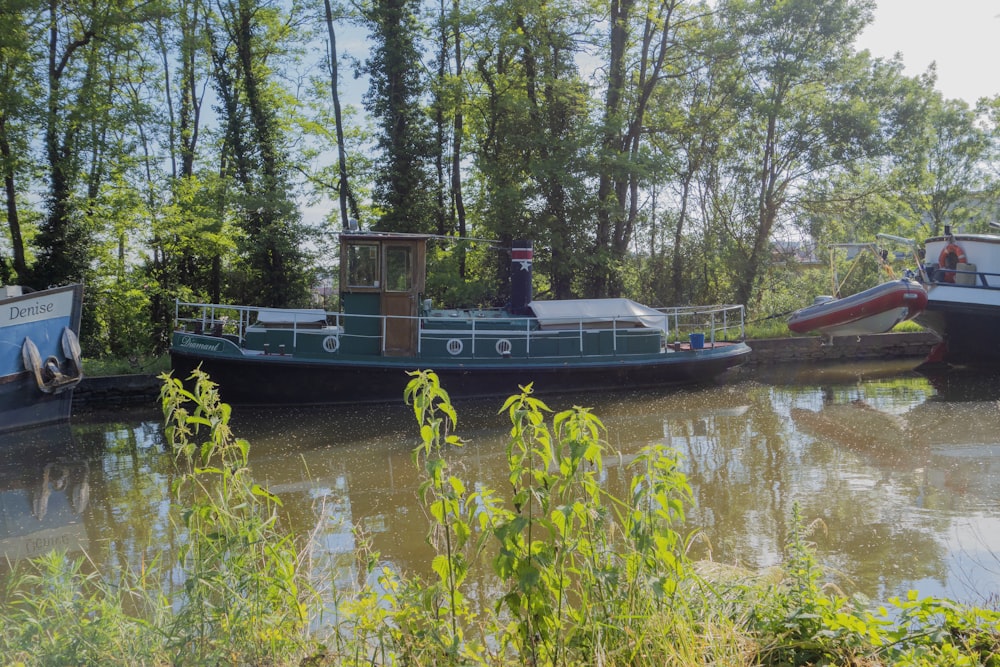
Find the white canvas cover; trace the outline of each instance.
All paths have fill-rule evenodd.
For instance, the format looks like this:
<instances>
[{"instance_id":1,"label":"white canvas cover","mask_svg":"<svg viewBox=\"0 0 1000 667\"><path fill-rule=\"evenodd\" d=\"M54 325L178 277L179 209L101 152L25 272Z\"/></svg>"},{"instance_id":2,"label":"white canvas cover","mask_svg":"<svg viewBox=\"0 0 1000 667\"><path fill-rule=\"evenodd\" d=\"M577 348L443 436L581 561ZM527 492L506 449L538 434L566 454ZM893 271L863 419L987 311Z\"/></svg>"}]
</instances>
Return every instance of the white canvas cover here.
<instances>
[{"instance_id":1,"label":"white canvas cover","mask_svg":"<svg viewBox=\"0 0 1000 667\"><path fill-rule=\"evenodd\" d=\"M326 324L326 312L322 309L292 309L262 308L257 311L257 323L262 325L283 324Z\"/></svg>"},{"instance_id":2,"label":"white canvas cover","mask_svg":"<svg viewBox=\"0 0 1000 667\"><path fill-rule=\"evenodd\" d=\"M668 329L667 315L654 309L625 298L609 298L607 299L584 299L549 301L531 301L529 306L535 314L541 328L545 329L560 328L578 328L582 322L585 327L598 328L617 326L628 326L658 329L666 333Z\"/></svg>"}]
</instances>

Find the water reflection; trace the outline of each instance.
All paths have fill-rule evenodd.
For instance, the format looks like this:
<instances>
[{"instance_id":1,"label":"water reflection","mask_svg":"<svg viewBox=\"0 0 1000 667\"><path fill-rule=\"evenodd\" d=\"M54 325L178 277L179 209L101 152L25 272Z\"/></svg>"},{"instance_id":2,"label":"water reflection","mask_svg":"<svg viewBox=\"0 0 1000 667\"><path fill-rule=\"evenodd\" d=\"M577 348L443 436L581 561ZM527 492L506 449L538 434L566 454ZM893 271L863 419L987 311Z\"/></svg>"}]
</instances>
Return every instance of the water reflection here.
<instances>
[{"instance_id":1,"label":"water reflection","mask_svg":"<svg viewBox=\"0 0 1000 667\"><path fill-rule=\"evenodd\" d=\"M80 554L89 546L83 518L90 502L90 470L88 458L76 445L70 427L64 424L0 436L0 562L5 564L41 555L53 549L58 549Z\"/></svg>"},{"instance_id":2,"label":"water reflection","mask_svg":"<svg viewBox=\"0 0 1000 667\"><path fill-rule=\"evenodd\" d=\"M737 376L717 386L630 394L545 397L557 411L577 404L591 406L606 424L613 455L606 456L605 485L620 494L628 487L629 463L643 445L662 442L680 452L698 503L689 514L689 529L704 532L692 555L757 569L780 563L793 505L798 502L807 521L822 520L813 535L821 560L844 589L882 598L912 588L981 603L1000 587L1000 435L1000 377L970 375L928 379L902 364L866 364L792 369ZM299 535L308 536L318 583L344 583L358 577L354 554L362 541L396 569L428 573L432 551L425 539L427 520L416 496L420 479L410 454L418 442L411 409L395 406L235 411L234 430L251 442L251 465L256 478L282 497L290 525ZM77 414L70 433L40 438L57 457L33 455L10 458L2 467L34 482L18 482L23 495L15 502L29 513L48 488L46 517L67 510L71 526L83 527L79 544L101 568L133 567L175 549L181 537L168 517L172 461L164 446L158 415L151 410L127 414ZM498 415L499 401L459 402L459 433L468 443L452 456L467 483L504 490L506 415ZM84 471L89 496L69 489ZM56 444L72 443L70 457Z\"/></svg>"}]
</instances>

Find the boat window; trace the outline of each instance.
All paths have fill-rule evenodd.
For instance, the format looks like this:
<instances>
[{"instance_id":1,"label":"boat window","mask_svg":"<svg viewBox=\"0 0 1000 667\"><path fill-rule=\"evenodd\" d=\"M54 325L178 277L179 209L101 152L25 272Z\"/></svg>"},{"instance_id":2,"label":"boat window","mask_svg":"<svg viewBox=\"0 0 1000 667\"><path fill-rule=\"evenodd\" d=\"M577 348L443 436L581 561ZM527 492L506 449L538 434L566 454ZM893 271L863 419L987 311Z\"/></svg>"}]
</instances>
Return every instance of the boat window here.
<instances>
[{"instance_id":1,"label":"boat window","mask_svg":"<svg viewBox=\"0 0 1000 667\"><path fill-rule=\"evenodd\" d=\"M408 246L386 246L386 291L409 291L412 287L412 248Z\"/></svg>"},{"instance_id":2,"label":"boat window","mask_svg":"<svg viewBox=\"0 0 1000 667\"><path fill-rule=\"evenodd\" d=\"M378 287L378 246L374 244L352 244L348 249L348 281L350 287Z\"/></svg>"}]
</instances>

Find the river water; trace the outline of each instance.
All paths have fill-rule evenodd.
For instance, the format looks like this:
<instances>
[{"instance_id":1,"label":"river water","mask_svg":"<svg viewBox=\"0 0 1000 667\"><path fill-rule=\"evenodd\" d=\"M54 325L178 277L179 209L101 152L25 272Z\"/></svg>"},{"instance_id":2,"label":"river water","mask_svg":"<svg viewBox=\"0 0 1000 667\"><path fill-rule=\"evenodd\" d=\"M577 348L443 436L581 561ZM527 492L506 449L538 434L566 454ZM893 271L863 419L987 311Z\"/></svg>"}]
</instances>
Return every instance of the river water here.
<instances>
[{"instance_id":1,"label":"river water","mask_svg":"<svg viewBox=\"0 0 1000 667\"><path fill-rule=\"evenodd\" d=\"M609 447L603 481L613 489L626 489L629 459L645 445L661 442L677 450L696 498L685 531L699 533L690 555L753 569L779 564L794 503L814 529L810 536L829 575L846 593L860 592L879 600L913 589L977 604L996 603L1000 588L1000 376L958 373L932 380L913 371L914 361L786 368L774 373L737 371L712 386L628 393L542 397L556 411L576 405L590 406L606 425ZM416 493L420 480L410 454L419 441L411 409L401 405L297 409L234 409L234 431L250 441L254 478L282 498L288 522L298 535L311 535L311 553L329 581L356 577L354 552L362 538L390 567L427 574L432 553L425 541L427 523ZM87 555L98 569L136 568L176 549L181 538L168 517L173 462L165 447L159 412L152 408L123 411L77 411L71 425L0 438L0 551L13 561L56 547ZM503 401L458 401L458 433L468 444L452 453L467 484L504 490L506 415L496 414Z\"/></svg>"}]
</instances>

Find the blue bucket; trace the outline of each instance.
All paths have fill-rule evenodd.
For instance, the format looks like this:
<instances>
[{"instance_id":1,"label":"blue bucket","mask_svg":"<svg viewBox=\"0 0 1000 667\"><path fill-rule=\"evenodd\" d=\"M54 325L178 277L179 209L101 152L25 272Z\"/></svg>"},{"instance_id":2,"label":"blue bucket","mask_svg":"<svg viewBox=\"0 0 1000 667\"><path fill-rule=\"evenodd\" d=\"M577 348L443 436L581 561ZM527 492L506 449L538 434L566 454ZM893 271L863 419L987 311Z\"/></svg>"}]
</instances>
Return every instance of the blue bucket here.
<instances>
[{"instance_id":1,"label":"blue bucket","mask_svg":"<svg viewBox=\"0 0 1000 667\"><path fill-rule=\"evenodd\" d=\"M703 349L705 341L705 335L702 333L691 333L689 335L690 345L691 349Z\"/></svg>"}]
</instances>

